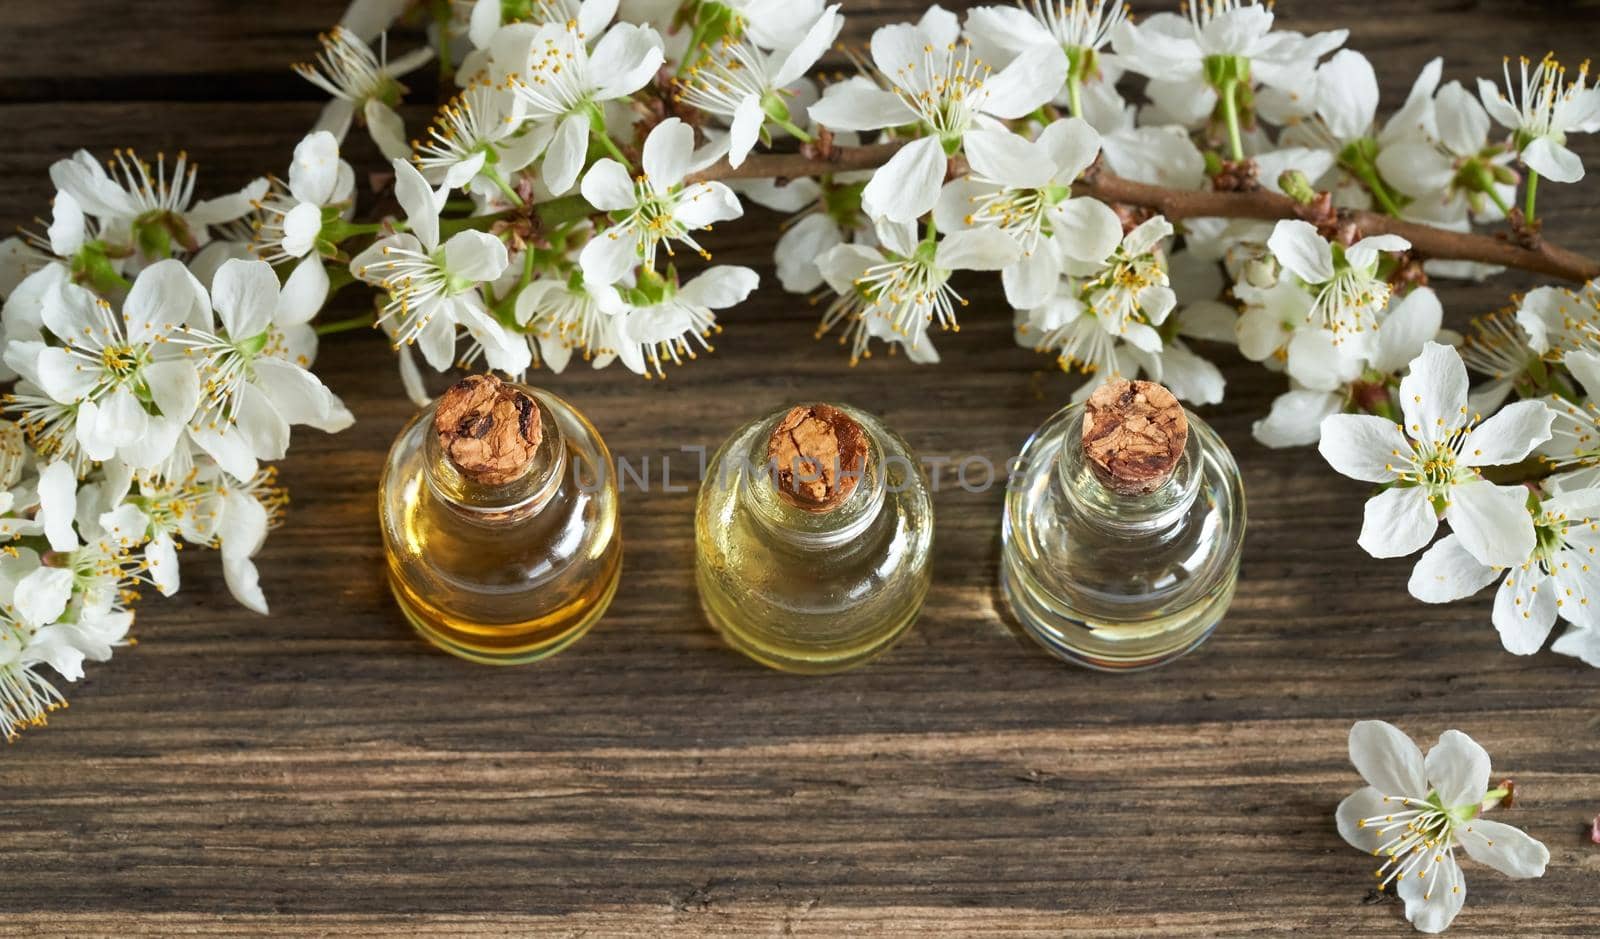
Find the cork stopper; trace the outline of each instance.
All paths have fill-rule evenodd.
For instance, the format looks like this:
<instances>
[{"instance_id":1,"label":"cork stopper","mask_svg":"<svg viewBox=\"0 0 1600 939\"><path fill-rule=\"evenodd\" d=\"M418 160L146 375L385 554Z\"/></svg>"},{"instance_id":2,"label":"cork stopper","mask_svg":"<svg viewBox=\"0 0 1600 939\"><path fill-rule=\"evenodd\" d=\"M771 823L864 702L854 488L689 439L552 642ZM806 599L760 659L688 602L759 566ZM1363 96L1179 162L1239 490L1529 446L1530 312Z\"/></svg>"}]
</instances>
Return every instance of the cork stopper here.
<instances>
[{"instance_id":1,"label":"cork stopper","mask_svg":"<svg viewBox=\"0 0 1600 939\"><path fill-rule=\"evenodd\" d=\"M1085 455L1096 477L1109 489L1125 495L1147 494L1159 488L1171 475L1185 448L1188 429L1184 409L1170 391L1158 384L1146 381L1117 381L1101 385L1089 396L1082 424L1082 442Z\"/></svg>"},{"instance_id":2,"label":"cork stopper","mask_svg":"<svg viewBox=\"0 0 1600 939\"><path fill-rule=\"evenodd\" d=\"M818 513L830 511L844 502L855 489L864 474L868 451L867 435L855 420L840 410L827 404L796 406L787 412L769 437L767 453L769 462L775 469L775 482L780 498L791 505L806 511Z\"/></svg>"},{"instance_id":3,"label":"cork stopper","mask_svg":"<svg viewBox=\"0 0 1600 939\"><path fill-rule=\"evenodd\" d=\"M482 485L501 485L520 479L531 467L542 436L542 417L538 405L528 394L490 374L465 378L447 390L439 399L433 422L441 446L450 461L465 478Z\"/></svg>"}]
</instances>

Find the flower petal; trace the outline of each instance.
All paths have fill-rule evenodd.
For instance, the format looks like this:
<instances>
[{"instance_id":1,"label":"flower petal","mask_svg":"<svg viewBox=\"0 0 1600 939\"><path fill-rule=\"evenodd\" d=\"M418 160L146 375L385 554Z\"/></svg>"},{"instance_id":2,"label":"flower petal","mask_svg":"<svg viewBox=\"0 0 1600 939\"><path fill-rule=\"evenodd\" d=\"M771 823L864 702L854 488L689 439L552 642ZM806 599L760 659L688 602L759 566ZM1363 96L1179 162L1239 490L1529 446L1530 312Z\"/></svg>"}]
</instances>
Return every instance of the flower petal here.
<instances>
[{"instance_id":1,"label":"flower petal","mask_svg":"<svg viewBox=\"0 0 1600 939\"><path fill-rule=\"evenodd\" d=\"M1520 566L1512 568L1496 593L1492 618L1505 650L1518 655L1532 655L1540 650L1554 626L1557 616L1557 584L1535 565Z\"/></svg>"},{"instance_id":2,"label":"flower petal","mask_svg":"<svg viewBox=\"0 0 1600 939\"><path fill-rule=\"evenodd\" d=\"M601 79L593 94L596 101L606 101L630 95L647 84L664 62L664 52L661 37L653 28L620 21L602 35L590 54L589 73Z\"/></svg>"},{"instance_id":3,"label":"flower petal","mask_svg":"<svg viewBox=\"0 0 1600 939\"><path fill-rule=\"evenodd\" d=\"M1505 407L1469 432L1462 445L1461 462L1469 466L1485 466L1515 463L1527 457L1537 445L1550 439L1555 412L1542 401L1536 399L1515 402Z\"/></svg>"},{"instance_id":4,"label":"flower petal","mask_svg":"<svg viewBox=\"0 0 1600 939\"><path fill-rule=\"evenodd\" d=\"M543 181L553 195L562 195L572 188L583 168L588 144L590 125L587 113L581 111L564 118L559 125L555 135L545 153L541 171Z\"/></svg>"},{"instance_id":5,"label":"flower petal","mask_svg":"<svg viewBox=\"0 0 1600 939\"><path fill-rule=\"evenodd\" d=\"M1302 220L1279 220L1268 240L1268 248L1283 266L1302 280L1312 284L1323 283L1332 279L1334 274L1331 246L1318 233L1315 227Z\"/></svg>"},{"instance_id":6,"label":"flower petal","mask_svg":"<svg viewBox=\"0 0 1600 939\"><path fill-rule=\"evenodd\" d=\"M1038 147L1026 138L1004 129L977 129L968 132L963 139L963 148L972 169L983 177L1011 188L1028 189L1042 188L1051 181L1053 167L1047 159L1043 159Z\"/></svg>"},{"instance_id":7,"label":"flower petal","mask_svg":"<svg viewBox=\"0 0 1600 939\"><path fill-rule=\"evenodd\" d=\"M1475 860L1513 878L1522 879L1539 877L1544 874L1550 855L1546 846L1515 827L1488 819L1478 818L1466 825L1459 839L1467 854Z\"/></svg>"},{"instance_id":8,"label":"flower petal","mask_svg":"<svg viewBox=\"0 0 1600 939\"><path fill-rule=\"evenodd\" d=\"M466 230L453 235L443 246L445 257L445 268L452 277L475 282L493 281L504 272L509 262L508 250L501 240L485 232L474 230Z\"/></svg>"},{"instance_id":9,"label":"flower petal","mask_svg":"<svg viewBox=\"0 0 1600 939\"><path fill-rule=\"evenodd\" d=\"M1357 544L1374 557L1381 558L1406 556L1426 546L1437 530L1437 516L1425 490L1419 487L1390 488L1369 499L1365 505L1363 525Z\"/></svg>"},{"instance_id":10,"label":"flower petal","mask_svg":"<svg viewBox=\"0 0 1600 939\"><path fill-rule=\"evenodd\" d=\"M1528 167L1551 181L1563 183L1579 182L1584 176L1584 169L1580 157L1564 145L1557 143L1548 137L1538 137L1531 142L1521 151L1521 159Z\"/></svg>"},{"instance_id":11,"label":"flower petal","mask_svg":"<svg viewBox=\"0 0 1600 939\"><path fill-rule=\"evenodd\" d=\"M1426 551L1414 567L1408 583L1408 589L1415 598L1428 603L1447 603L1472 595L1491 583L1500 573L1500 569L1482 564L1462 547L1458 536L1450 534L1440 540Z\"/></svg>"},{"instance_id":12,"label":"flower petal","mask_svg":"<svg viewBox=\"0 0 1600 939\"><path fill-rule=\"evenodd\" d=\"M605 158L596 162L583 177L581 191L584 198L596 208L607 211L619 211L632 208L637 202L634 180L625 167L615 160Z\"/></svg>"},{"instance_id":13,"label":"flower petal","mask_svg":"<svg viewBox=\"0 0 1600 939\"><path fill-rule=\"evenodd\" d=\"M690 229L706 228L718 222L739 218L743 213L743 208L736 193L723 182L711 181L692 184L683 190L673 211L673 219Z\"/></svg>"},{"instance_id":14,"label":"flower petal","mask_svg":"<svg viewBox=\"0 0 1600 939\"><path fill-rule=\"evenodd\" d=\"M910 123L917 121L917 114L906 105L898 95L881 88L865 77L857 76L828 86L820 100L810 106L808 113L812 121L835 131L868 131Z\"/></svg>"},{"instance_id":15,"label":"flower petal","mask_svg":"<svg viewBox=\"0 0 1600 939\"><path fill-rule=\"evenodd\" d=\"M1419 932L1438 933L1447 929L1464 904L1466 888L1461 871L1452 851L1445 851L1436 864L1437 870L1425 877L1414 876L1398 878L1395 891L1405 903L1405 916Z\"/></svg>"},{"instance_id":16,"label":"flower petal","mask_svg":"<svg viewBox=\"0 0 1600 939\"><path fill-rule=\"evenodd\" d=\"M1340 802L1335 814L1336 826L1339 833L1349 844L1364 852L1373 854L1388 837L1380 834L1377 826L1364 826L1360 824L1363 820L1391 814L1394 806L1378 788L1370 785L1358 790Z\"/></svg>"},{"instance_id":17,"label":"flower petal","mask_svg":"<svg viewBox=\"0 0 1600 939\"><path fill-rule=\"evenodd\" d=\"M123 304L123 314L129 343L137 345L150 342L184 325L204 325L210 322L209 299L205 289L181 261L169 259L151 265L139 274Z\"/></svg>"},{"instance_id":18,"label":"flower petal","mask_svg":"<svg viewBox=\"0 0 1600 939\"><path fill-rule=\"evenodd\" d=\"M1118 246L1122 236L1121 222L1115 211L1097 199L1085 197L1068 200L1057 207L1051 218L1052 224L1057 233L1056 240L1064 254L1076 260L1090 264L1102 264Z\"/></svg>"},{"instance_id":19,"label":"flower petal","mask_svg":"<svg viewBox=\"0 0 1600 939\"><path fill-rule=\"evenodd\" d=\"M13 600L17 615L25 624L38 628L53 624L62 616L73 592L74 574L70 568L38 567L20 580L16 585Z\"/></svg>"},{"instance_id":20,"label":"flower petal","mask_svg":"<svg viewBox=\"0 0 1600 939\"><path fill-rule=\"evenodd\" d=\"M1424 764L1424 772L1441 804L1447 808L1475 805L1481 802L1488 789L1491 766L1489 756L1482 746L1467 735L1457 730L1446 730L1440 737L1438 743L1428 751Z\"/></svg>"},{"instance_id":21,"label":"flower petal","mask_svg":"<svg viewBox=\"0 0 1600 939\"><path fill-rule=\"evenodd\" d=\"M1296 389L1281 394L1273 401L1268 415L1252 424L1252 436L1266 447L1279 448L1316 444L1320 440L1322 423L1326 417L1338 413L1342 405L1340 396L1329 393Z\"/></svg>"},{"instance_id":22,"label":"flower petal","mask_svg":"<svg viewBox=\"0 0 1600 939\"><path fill-rule=\"evenodd\" d=\"M436 250L439 244L439 215L443 201L409 160L394 159L391 164L395 174L395 197L406 213L410 231L420 242L427 253Z\"/></svg>"},{"instance_id":23,"label":"flower petal","mask_svg":"<svg viewBox=\"0 0 1600 939\"><path fill-rule=\"evenodd\" d=\"M983 84L984 93L978 108L983 112L1005 120L1023 118L1054 98L1064 86L1067 77L1068 61L1062 48L1056 45L1036 45L1027 49L1002 70L988 78Z\"/></svg>"},{"instance_id":24,"label":"flower petal","mask_svg":"<svg viewBox=\"0 0 1600 939\"><path fill-rule=\"evenodd\" d=\"M1425 343L1437 336L1442 324L1442 306L1435 292L1426 286L1414 289L1394 306L1379 325L1378 336L1371 363L1373 368L1384 373L1397 373L1410 361L1422 352Z\"/></svg>"},{"instance_id":25,"label":"flower petal","mask_svg":"<svg viewBox=\"0 0 1600 939\"><path fill-rule=\"evenodd\" d=\"M1411 362L1409 372L1399 385L1399 395L1407 432L1415 439L1431 442L1440 441L1467 422L1468 416L1466 409L1468 380L1465 367L1456 349L1431 341L1425 344L1422 353Z\"/></svg>"},{"instance_id":26,"label":"flower petal","mask_svg":"<svg viewBox=\"0 0 1600 939\"><path fill-rule=\"evenodd\" d=\"M1322 419L1319 452L1335 471L1355 479L1372 482L1390 482L1398 477L1396 466L1411 455L1411 446L1393 421L1373 415L1334 414Z\"/></svg>"},{"instance_id":27,"label":"flower petal","mask_svg":"<svg viewBox=\"0 0 1600 939\"><path fill-rule=\"evenodd\" d=\"M391 160L409 160L411 151L407 141L403 119L397 112L378 98L374 97L367 100L363 112L369 134L383 156Z\"/></svg>"},{"instance_id":28,"label":"flower petal","mask_svg":"<svg viewBox=\"0 0 1600 939\"><path fill-rule=\"evenodd\" d=\"M1593 667L1600 668L1600 628L1573 627L1568 629L1552 643L1551 650L1564 655L1575 657Z\"/></svg>"},{"instance_id":29,"label":"flower petal","mask_svg":"<svg viewBox=\"0 0 1600 939\"><path fill-rule=\"evenodd\" d=\"M926 137L914 141L901 149L883 166L873 173L862 194L862 206L869 215L909 223L935 207L948 162L937 137Z\"/></svg>"},{"instance_id":30,"label":"flower petal","mask_svg":"<svg viewBox=\"0 0 1600 939\"><path fill-rule=\"evenodd\" d=\"M1012 238L1000 230L991 228L975 228L951 233L940 241L936 250L935 263L938 267L950 270L977 270L990 271L999 270L1021 258L1021 249Z\"/></svg>"},{"instance_id":31,"label":"flower petal","mask_svg":"<svg viewBox=\"0 0 1600 939\"><path fill-rule=\"evenodd\" d=\"M212 304L231 340L242 341L258 336L267 330L276 307L280 290L278 278L267 262L230 259L222 264L215 275L211 292Z\"/></svg>"},{"instance_id":32,"label":"flower petal","mask_svg":"<svg viewBox=\"0 0 1600 939\"><path fill-rule=\"evenodd\" d=\"M687 173L694 148L694 129L680 119L668 118L652 129L644 144L642 158L642 165L645 174L659 191L680 184Z\"/></svg>"},{"instance_id":33,"label":"flower petal","mask_svg":"<svg viewBox=\"0 0 1600 939\"><path fill-rule=\"evenodd\" d=\"M680 299L692 305L705 307L713 310L731 307L743 302L758 285L760 276L752 269L740 266L720 265L707 269L681 288L679 292Z\"/></svg>"},{"instance_id":34,"label":"flower petal","mask_svg":"<svg viewBox=\"0 0 1600 939\"><path fill-rule=\"evenodd\" d=\"M69 463L57 460L40 471L37 486L37 493L39 502L38 519L43 523L44 532L52 550L64 552L74 550L80 546L74 523L77 507L77 478Z\"/></svg>"},{"instance_id":35,"label":"flower petal","mask_svg":"<svg viewBox=\"0 0 1600 939\"><path fill-rule=\"evenodd\" d=\"M1428 790L1423 754L1412 739L1393 725L1380 720L1363 720L1353 725L1350 731L1348 748L1350 760L1362 777L1382 794L1392 796L1423 797Z\"/></svg>"},{"instance_id":36,"label":"flower petal","mask_svg":"<svg viewBox=\"0 0 1600 939\"><path fill-rule=\"evenodd\" d=\"M186 358L157 361L145 367L144 375L153 400L163 417L181 424L188 422L198 407L201 395L201 383L199 374L194 362Z\"/></svg>"},{"instance_id":37,"label":"flower petal","mask_svg":"<svg viewBox=\"0 0 1600 939\"><path fill-rule=\"evenodd\" d=\"M1533 552L1535 535L1532 519L1527 507L1527 488L1520 486L1497 486L1481 478L1452 486L1444 516L1460 539L1464 548L1481 562L1492 566L1509 567L1523 563Z\"/></svg>"}]
</instances>

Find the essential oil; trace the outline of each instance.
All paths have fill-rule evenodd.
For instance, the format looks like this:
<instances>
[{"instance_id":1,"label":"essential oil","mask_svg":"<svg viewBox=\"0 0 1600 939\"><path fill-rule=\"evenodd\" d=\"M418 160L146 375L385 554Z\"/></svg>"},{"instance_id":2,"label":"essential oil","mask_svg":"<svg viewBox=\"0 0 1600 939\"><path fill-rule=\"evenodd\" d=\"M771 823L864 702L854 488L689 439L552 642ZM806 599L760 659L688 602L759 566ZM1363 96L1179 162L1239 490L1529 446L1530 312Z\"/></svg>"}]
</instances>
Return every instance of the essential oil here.
<instances>
[{"instance_id":1,"label":"essential oil","mask_svg":"<svg viewBox=\"0 0 1600 939\"><path fill-rule=\"evenodd\" d=\"M699 495L696 520L698 588L706 616L731 647L772 668L801 673L835 672L863 664L888 649L908 630L920 611L930 583L933 513L925 478L907 444L872 415L844 405L811 404L776 412L739 428L711 460Z\"/></svg>"},{"instance_id":2,"label":"essential oil","mask_svg":"<svg viewBox=\"0 0 1600 939\"><path fill-rule=\"evenodd\" d=\"M1231 602L1237 581L1245 524L1245 501L1238 467L1221 439L1158 383L1121 381L1101 385L1085 404L1070 405L1047 420L1025 444L1006 496L1001 572L1002 590L1021 626L1048 651L1065 660L1101 670L1129 670L1163 665L1196 648L1209 637Z\"/></svg>"},{"instance_id":3,"label":"essential oil","mask_svg":"<svg viewBox=\"0 0 1600 939\"><path fill-rule=\"evenodd\" d=\"M380 511L390 586L402 611L422 637L452 654L486 664L519 664L551 656L581 637L602 616L617 589L622 559L616 480L609 451L592 425L570 405L551 393L486 375L464 379L418 415L402 430L389 455L380 488Z\"/></svg>"}]
</instances>

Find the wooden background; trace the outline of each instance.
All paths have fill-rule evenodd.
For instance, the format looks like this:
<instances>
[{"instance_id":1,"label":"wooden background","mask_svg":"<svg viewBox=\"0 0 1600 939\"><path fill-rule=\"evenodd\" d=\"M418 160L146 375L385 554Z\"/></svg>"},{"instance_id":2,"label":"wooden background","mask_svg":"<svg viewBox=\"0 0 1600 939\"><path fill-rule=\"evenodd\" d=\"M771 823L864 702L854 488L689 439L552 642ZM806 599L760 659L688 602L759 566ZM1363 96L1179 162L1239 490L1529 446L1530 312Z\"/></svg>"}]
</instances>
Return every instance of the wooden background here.
<instances>
[{"instance_id":1,"label":"wooden background","mask_svg":"<svg viewBox=\"0 0 1600 939\"><path fill-rule=\"evenodd\" d=\"M1441 608L1407 597L1407 562L1375 562L1355 546L1364 486L1332 474L1312 452L1267 452L1248 435L1281 382L1224 350L1228 402L1204 412L1233 447L1247 479L1251 525L1237 603L1213 640L1195 655L1155 673L1105 677L1057 664L1005 625L995 591L1001 490L971 494L940 478L935 589L910 638L877 664L845 676L804 680L767 671L724 649L700 617L692 585L692 493L627 494L625 584L603 624L573 650L537 667L491 670L436 653L407 630L383 586L373 490L387 445L411 411L377 335L344 335L327 340L317 368L359 420L337 438L299 429L282 473L294 505L258 560L274 615L258 618L230 601L213 555L186 553L182 594L141 605L136 645L67 690L74 705L0 755L0 931L10 934L524 932L606 935L1026 931L1051 935L1409 934L1398 903L1373 891L1372 862L1337 838L1334 805L1360 782L1344 755L1351 722L1383 717L1426 741L1452 726L1471 733L1518 782L1518 806L1503 816L1549 844L1547 877L1518 883L1469 864L1469 900L1453 935L1593 935L1600 926L1600 851L1584 834L1600 805L1600 673L1552 652L1519 659L1502 651L1489 621L1490 597ZM320 106L314 90L286 71L340 13L335 1L7 2L0 22L0 220L21 224L48 210L48 164L77 147L187 150L202 163L202 192L216 195L286 162ZM880 357L851 371L834 345L811 341L815 311L777 289L768 260L777 218L757 213L712 237L719 261L755 265L769 286L729 315L716 353L658 383L581 368L541 379L589 413L616 452L635 460L716 442L745 419L800 398L836 398L879 412L924 454L1006 459L1072 387L1045 357L1014 347L997 284L972 278L962 333L939 338L944 365L927 369ZM1499 74L1501 53L1582 59L1597 49L1597 6L1535 2L1280 2L1281 22L1304 31L1346 26L1378 68L1388 111L1429 56L1446 55L1446 79ZM1541 189L1551 234L1589 254L1600 252L1600 180ZM1484 286L1442 288L1452 326L1534 283L1514 274ZM921 8L849 1L849 40ZM1578 142L1594 173L1600 145Z\"/></svg>"}]
</instances>

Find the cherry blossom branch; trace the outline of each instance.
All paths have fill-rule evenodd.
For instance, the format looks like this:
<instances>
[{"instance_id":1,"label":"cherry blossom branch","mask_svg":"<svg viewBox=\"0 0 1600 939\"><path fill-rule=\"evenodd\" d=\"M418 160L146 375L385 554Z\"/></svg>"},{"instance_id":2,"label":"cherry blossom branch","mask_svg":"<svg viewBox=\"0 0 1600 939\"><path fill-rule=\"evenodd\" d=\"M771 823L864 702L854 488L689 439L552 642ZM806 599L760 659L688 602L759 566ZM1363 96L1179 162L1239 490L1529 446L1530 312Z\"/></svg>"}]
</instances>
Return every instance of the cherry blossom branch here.
<instances>
[{"instance_id":1,"label":"cherry blossom branch","mask_svg":"<svg viewBox=\"0 0 1600 939\"><path fill-rule=\"evenodd\" d=\"M1424 258L1473 261L1536 272L1580 283L1600 277L1600 261L1536 238L1529 247L1500 236L1452 231L1424 224L1401 220L1378 212L1340 210L1340 220L1351 224L1358 235L1395 234L1407 239ZM1201 217L1243 218L1273 220L1305 217L1302 205L1287 196L1267 190L1241 191L1192 191L1138 183L1096 167L1074 186L1074 195L1094 197L1106 202L1150 208L1173 220ZM691 177L695 180L758 178L791 179L880 167L904 144L897 142L858 147L831 148L825 155L754 153L735 169L724 160Z\"/></svg>"}]
</instances>

